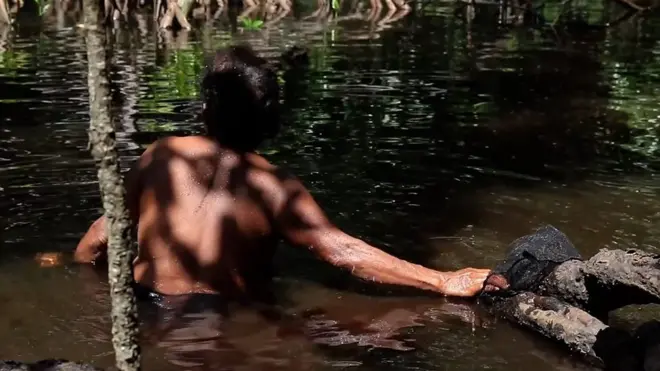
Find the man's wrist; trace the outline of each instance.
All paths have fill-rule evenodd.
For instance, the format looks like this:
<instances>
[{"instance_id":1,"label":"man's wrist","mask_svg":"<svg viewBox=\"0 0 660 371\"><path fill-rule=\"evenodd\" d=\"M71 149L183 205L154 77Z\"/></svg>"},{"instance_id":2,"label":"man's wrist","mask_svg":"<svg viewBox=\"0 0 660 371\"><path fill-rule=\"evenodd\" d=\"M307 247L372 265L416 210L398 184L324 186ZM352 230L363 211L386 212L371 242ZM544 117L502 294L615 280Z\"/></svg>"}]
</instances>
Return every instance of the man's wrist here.
<instances>
[{"instance_id":1,"label":"man's wrist","mask_svg":"<svg viewBox=\"0 0 660 371\"><path fill-rule=\"evenodd\" d=\"M435 291L442 295L445 295L446 291L446 284L449 278L450 274L449 272L437 272L439 273L435 276L434 289Z\"/></svg>"}]
</instances>

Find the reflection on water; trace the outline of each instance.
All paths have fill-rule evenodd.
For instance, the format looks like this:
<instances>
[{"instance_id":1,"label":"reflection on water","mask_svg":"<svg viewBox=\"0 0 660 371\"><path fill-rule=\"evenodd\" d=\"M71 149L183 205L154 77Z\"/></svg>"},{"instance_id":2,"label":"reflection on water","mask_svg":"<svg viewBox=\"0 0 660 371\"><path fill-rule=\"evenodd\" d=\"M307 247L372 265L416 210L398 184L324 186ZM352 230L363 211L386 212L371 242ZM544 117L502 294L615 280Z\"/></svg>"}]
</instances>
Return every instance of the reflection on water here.
<instances>
[{"instance_id":1,"label":"reflection on water","mask_svg":"<svg viewBox=\"0 0 660 371\"><path fill-rule=\"evenodd\" d=\"M659 111L655 102L660 86L659 22L634 17L611 28L587 26L620 18L620 10L606 0L595 0L567 9L551 2L540 8L529 26L508 27L518 16L492 5L423 3L377 12L372 2L344 1L336 14L319 2L292 6L292 13L259 30L228 33L226 19L178 33L156 31L144 18L138 31L117 28L111 33L112 103L124 167L154 138L198 131L198 83L204 55L229 41L246 41L270 58L294 43L310 46L312 67L305 76L282 75L287 126L281 137L264 149L268 157L299 174L337 225L397 255L441 269L494 265L503 255L509 242L544 223L558 226L586 256L603 247L635 247L657 251L660 242L657 167ZM113 360L109 338L109 302L103 276L73 265L41 269L32 259L37 252L70 252L88 225L101 212L95 169L86 147L87 95L84 40L70 19L55 9L40 22L22 18L14 31L0 25L0 300L0 311L1 357L15 359L62 357L108 366ZM232 309L229 320L216 313L165 312L167 320L144 323L146 369L166 370L204 368L315 370L340 367L363 370L490 369L587 370L553 346L481 313L477 305L367 286L311 258L307 253L284 247L277 257L278 291L283 302L276 312ZM543 20L559 20L554 28L542 25Z\"/></svg>"}]
</instances>

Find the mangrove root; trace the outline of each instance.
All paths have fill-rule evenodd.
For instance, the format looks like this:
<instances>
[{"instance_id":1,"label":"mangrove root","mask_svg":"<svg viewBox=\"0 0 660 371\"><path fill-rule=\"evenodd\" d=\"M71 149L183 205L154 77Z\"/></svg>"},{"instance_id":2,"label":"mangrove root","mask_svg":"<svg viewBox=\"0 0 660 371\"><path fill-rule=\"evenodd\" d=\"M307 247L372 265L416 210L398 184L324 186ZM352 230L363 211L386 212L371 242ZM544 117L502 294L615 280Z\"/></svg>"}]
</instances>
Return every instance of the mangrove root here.
<instances>
[{"instance_id":1,"label":"mangrove root","mask_svg":"<svg viewBox=\"0 0 660 371\"><path fill-rule=\"evenodd\" d=\"M6 23L7 24L11 24L11 19L9 15L7 4L7 0L0 0L0 22Z\"/></svg>"},{"instance_id":2,"label":"mangrove root","mask_svg":"<svg viewBox=\"0 0 660 371\"><path fill-rule=\"evenodd\" d=\"M184 29L189 30L192 28L185 15L176 0L167 0L167 9L160 22L160 28L165 29L173 27L173 21L176 17L176 19L180 26Z\"/></svg>"},{"instance_id":3,"label":"mangrove root","mask_svg":"<svg viewBox=\"0 0 660 371\"><path fill-rule=\"evenodd\" d=\"M106 222L108 273L110 288L112 328L112 339L117 369L121 371L140 371L141 354L138 335L137 305L133 290L133 262L136 252L136 243L133 237L130 215L125 204L125 189L120 171L116 142L116 134L111 120L108 58L106 54L107 48L107 35L101 28L101 14L100 5L97 0L83 0L87 57L90 125L88 135L92 154L98 165L98 178Z\"/></svg>"}]
</instances>

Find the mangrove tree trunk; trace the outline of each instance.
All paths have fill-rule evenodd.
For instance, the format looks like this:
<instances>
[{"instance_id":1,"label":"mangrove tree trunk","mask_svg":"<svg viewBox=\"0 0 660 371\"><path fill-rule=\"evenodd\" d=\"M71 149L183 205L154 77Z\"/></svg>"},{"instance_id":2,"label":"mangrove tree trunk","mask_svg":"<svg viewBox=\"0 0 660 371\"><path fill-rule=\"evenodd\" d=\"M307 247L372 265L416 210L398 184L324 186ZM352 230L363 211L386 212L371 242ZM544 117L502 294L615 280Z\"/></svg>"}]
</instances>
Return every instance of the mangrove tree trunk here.
<instances>
[{"instance_id":1,"label":"mangrove tree trunk","mask_svg":"<svg viewBox=\"0 0 660 371\"><path fill-rule=\"evenodd\" d=\"M140 369L140 349L138 341L138 324L136 302L132 288L133 276L132 262L135 254L135 246L129 214L125 204L125 191L120 173L115 133L111 123L109 106L110 102L106 52L106 34L104 29L98 0L84 0L83 5L88 63L88 82L90 106L90 119L89 140L92 154L99 166L98 177L103 204L107 221L106 225L108 238L108 273L112 308L111 312L112 322L112 341L115 353L117 368L122 371L136 371Z\"/></svg>"}]
</instances>

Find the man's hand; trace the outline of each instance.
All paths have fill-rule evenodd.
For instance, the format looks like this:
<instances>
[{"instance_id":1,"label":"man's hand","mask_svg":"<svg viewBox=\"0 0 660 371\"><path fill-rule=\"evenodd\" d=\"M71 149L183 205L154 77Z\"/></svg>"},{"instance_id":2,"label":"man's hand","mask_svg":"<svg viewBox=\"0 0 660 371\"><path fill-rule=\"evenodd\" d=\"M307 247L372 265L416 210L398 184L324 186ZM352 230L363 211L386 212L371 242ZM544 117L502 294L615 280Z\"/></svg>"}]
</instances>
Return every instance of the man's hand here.
<instances>
[{"instance_id":1,"label":"man's hand","mask_svg":"<svg viewBox=\"0 0 660 371\"><path fill-rule=\"evenodd\" d=\"M47 252L43 253L39 253L35 255L35 261L42 267L52 267L61 265L64 261L63 253L59 252Z\"/></svg>"},{"instance_id":2,"label":"man's hand","mask_svg":"<svg viewBox=\"0 0 660 371\"><path fill-rule=\"evenodd\" d=\"M491 271L487 269L466 268L453 272L446 273L444 278L440 284L440 290L445 296L466 297L471 297L477 295L484 287L484 283ZM488 284L487 291L496 291L502 288L507 288Z\"/></svg>"}]
</instances>

